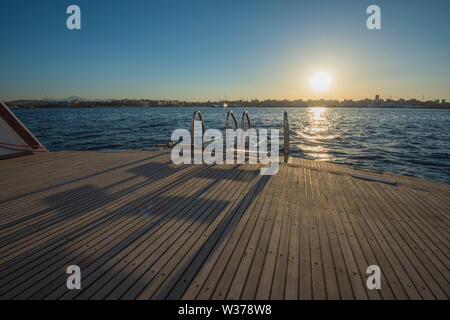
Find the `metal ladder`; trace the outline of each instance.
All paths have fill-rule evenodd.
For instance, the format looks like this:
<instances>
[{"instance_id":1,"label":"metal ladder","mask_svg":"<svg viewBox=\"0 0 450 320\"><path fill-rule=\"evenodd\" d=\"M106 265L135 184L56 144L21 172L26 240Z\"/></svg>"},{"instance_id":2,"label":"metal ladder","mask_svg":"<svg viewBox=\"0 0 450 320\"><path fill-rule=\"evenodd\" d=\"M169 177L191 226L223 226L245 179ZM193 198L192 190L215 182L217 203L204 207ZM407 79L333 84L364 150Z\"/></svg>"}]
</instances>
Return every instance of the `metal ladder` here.
<instances>
[{"instance_id":1,"label":"metal ladder","mask_svg":"<svg viewBox=\"0 0 450 320\"><path fill-rule=\"evenodd\" d=\"M205 126L203 117L200 111L198 110L194 112L192 119L191 132L191 155L194 156L194 138L195 122L197 115L200 120L202 124L202 149L204 149L204 144L211 141L204 142L203 138L205 131ZM283 128L284 126L284 162L288 164L289 156L289 129L288 114L286 110L284 113ZM246 110L242 113L241 125L241 129L245 131L245 119L247 121L248 130L252 127L251 122L248 111ZM230 129L230 116L233 120L235 125L235 129L239 128L237 119L231 110L227 113L226 124L226 129Z\"/></svg>"}]
</instances>

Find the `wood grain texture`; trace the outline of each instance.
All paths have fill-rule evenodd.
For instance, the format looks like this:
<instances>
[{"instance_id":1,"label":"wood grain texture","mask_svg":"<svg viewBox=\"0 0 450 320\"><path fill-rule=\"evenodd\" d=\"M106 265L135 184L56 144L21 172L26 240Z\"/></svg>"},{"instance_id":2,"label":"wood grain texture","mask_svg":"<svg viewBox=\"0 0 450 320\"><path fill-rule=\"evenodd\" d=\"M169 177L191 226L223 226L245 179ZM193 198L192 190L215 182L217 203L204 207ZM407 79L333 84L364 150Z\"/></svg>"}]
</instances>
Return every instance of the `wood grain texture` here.
<instances>
[{"instance_id":1,"label":"wood grain texture","mask_svg":"<svg viewBox=\"0 0 450 320\"><path fill-rule=\"evenodd\" d=\"M450 185L388 173L375 173L335 164L292 158L273 176L260 176L260 165L173 165L169 151L81 152L54 152L0 161L0 299L7 299L360 299L449 299L449 243ZM70 291L66 286L66 266L75 264L81 267L83 289ZM382 290L368 290L366 269L370 265L380 265L382 273ZM368 177L361 179L351 175Z\"/></svg>"}]
</instances>

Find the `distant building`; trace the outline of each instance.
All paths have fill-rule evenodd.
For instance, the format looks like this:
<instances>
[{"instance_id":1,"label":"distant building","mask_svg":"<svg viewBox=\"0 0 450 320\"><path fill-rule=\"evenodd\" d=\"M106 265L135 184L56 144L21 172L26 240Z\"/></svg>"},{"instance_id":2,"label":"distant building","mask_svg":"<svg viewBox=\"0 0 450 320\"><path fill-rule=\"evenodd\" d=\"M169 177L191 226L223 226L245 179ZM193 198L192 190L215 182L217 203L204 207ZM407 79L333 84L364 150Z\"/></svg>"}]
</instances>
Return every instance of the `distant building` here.
<instances>
[{"instance_id":1,"label":"distant building","mask_svg":"<svg viewBox=\"0 0 450 320\"><path fill-rule=\"evenodd\" d=\"M379 101L379 97L381 97L377 94L376 96L375 94L375 101Z\"/></svg>"}]
</instances>

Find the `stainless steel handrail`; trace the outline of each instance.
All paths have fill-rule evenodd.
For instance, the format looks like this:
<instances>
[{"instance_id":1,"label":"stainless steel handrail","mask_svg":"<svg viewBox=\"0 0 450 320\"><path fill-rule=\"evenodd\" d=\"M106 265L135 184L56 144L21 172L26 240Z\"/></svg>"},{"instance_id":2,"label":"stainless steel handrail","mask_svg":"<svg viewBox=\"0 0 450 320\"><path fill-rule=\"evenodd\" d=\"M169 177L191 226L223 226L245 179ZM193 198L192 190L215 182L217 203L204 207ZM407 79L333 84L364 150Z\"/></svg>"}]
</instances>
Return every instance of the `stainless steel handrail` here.
<instances>
[{"instance_id":1,"label":"stainless steel handrail","mask_svg":"<svg viewBox=\"0 0 450 320\"><path fill-rule=\"evenodd\" d=\"M287 163L288 163L289 157L289 129L288 114L286 110L284 113L284 162Z\"/></svg>"},{"instance_id":2,"label":"stainless steel handrail","mask_svg":"<svg viewBox=\"0 0 450 320\"><path fill-rule=\"evenodd\" d=\"M197 110L197 111L194 112L192 120L191 133L191 157L194 157L194 133L195 121L197 114L202 123L202 149L204 148L203 139L203 138L205 131L205 126L203 118L201 112Z\"/></svg>"},{"instance_id":3,"label":"stainless steel handrail","mask_svg":"<svg viewBox=\"0 0 450 320\"><path fill-rule=\"evenodd\" d=\"M252 126L251 125L251 121L249 117L248 111L246 110L245 110L242 115L241 126L242 131L243 135L242 137L243 141L244 152L246 150L245 141L245 119L247 119L248 128L249 130Z\"/></svg>"},{"instance_id":4,"label":"stainless steel handrail","mask_svg":"<svg viewBox=\"0 0 450 320\"><path fill-rule=\"evenodd\" d=\"M245 130L245 118L247 118L248 127L250 130L251 126L251 121L249 117L248 111L246 109L243 113L241 122L241 126L242 130Z\"/></svg>"},{"instance_id":5,"label":"stainless steel handrail","mask_svg":"<svg viewBox=\"0 0 450 320\"><path fill-rule=\"evenodd\" d=\"M230 116L232 117L235 124L236 131L239 127L238 126L238 122L233 112L234 111L230 111L227 113L226 128L227 129L229 129L229 120Z\"/></svg>"},{"instance_id":6,"label":"stainless steel handrail","mask_svg":"<svg viewBox=\"0 0 450 320\"><path fill-rule=\"evenodd\" d=\"M239 128L238 122L233 112L233 111L230 110L227 114L226 125L226 129L228 129L230 128L229 121L230 116L231 116L235 124L235 130L238 130ZM234 138L233 145L234 152L234 156L236 156L236 151L237 147L236 145L237 141L236 138Z\"/></svg>"}]
</instances>

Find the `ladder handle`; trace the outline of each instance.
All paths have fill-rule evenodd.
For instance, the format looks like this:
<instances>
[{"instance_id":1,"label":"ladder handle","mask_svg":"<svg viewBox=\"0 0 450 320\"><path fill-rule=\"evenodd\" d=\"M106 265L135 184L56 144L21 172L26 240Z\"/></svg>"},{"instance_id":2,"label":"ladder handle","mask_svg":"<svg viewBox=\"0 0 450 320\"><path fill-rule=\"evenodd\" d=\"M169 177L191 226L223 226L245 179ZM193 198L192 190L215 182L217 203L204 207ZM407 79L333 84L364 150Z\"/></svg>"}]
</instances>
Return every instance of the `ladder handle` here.
<instances>
[{"instance_id":1,"label":"ladder handle","mask_svg":"<svg viewBox=\"0 0 450 320\"><path fill-rule=\"evenodd\" d=\"M191 135L191 156L194 157L194 135L195 121L197 114L202 123L202 146L204 146L203 142L203 138L205 131L205 126L203 118L201 113L198 109L197 111L195 111L192 118Z\"/></svg>"},{"instance_id":2,"label":"ladder handle","mask_svg":"<svg viewBox=\"0 0 450 320\"><path fill-rule=\"evenodd\" d=\"M245 130L245 117L247 120L249 130L252 126L251 125L251 121L249 117L248 111L246 109L243 113L241 122L241 126L242 130L246 131Z\"/></svg>"},{"instance_id":3,"label":"ladder handle","mask_svg":"<svg viewBox=\"0 0 450 320\"><path fill-rule=\"evenodd\" d=\"M289 157L289 129L288 114L286 110L284 113L284 162L287 163L288 163Z\"/></svg>"},{"instance_id":4,"label":"ladder handle","mask_svg":"<svg viewBox=\"0 0 450 320\"><path fill-rule=\"evenodd\" d=\"M234 111L230 111L227 113L226 128L227 129L229 129L229 120L230 116L232 117L235 124L235 128L238 129L238 122L233 112Z\"/></svg>"}]
</instances>

